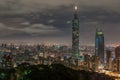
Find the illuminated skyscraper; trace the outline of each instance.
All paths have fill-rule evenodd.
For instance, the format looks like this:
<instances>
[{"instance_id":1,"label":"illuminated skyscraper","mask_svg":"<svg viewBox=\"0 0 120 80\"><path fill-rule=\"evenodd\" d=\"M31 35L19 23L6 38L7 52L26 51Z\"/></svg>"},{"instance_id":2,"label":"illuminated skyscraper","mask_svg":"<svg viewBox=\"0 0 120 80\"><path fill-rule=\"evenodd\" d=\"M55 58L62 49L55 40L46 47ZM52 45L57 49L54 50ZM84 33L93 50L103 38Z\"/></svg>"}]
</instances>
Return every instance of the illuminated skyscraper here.
<instances>
[{"instance_id":1,"label":"illuminated skyscraper","mask_svg":"<svg viewBox=\"0 0 120 80\"><path fill-rule=\"evenodd\" d=\"M106 52L106 68L110 70L111 69L112 57L112 51L109 49L107 49Z\"/></svg>"},{"instance_id":2,"label":"illuminated skyscraper","mask_svg":"<svg viewBox=\"0 0 120 80\"><path fill-rule=\"evenodd\" d=\"M118 45L117 47L116 45L115 52L115 58L120 58L120 45Z\"/></svg>"},{"instance_id":3,"label":"illuminated skyscraper","mask_svg":"<svg viewBox=\"0 0 120 80\"><path fill-rule=\"evenodd\" d=\"M102 31L103 30L98 29L96 30L95 43L95 55L99 57L101 63L104 64L104 35Z\"/></svg>"},{"instance_id":4,"label":"illuminated skyscraper","mask_svg":"<svg viewBox=\"0 0 120 80\"><path fill-rule=\"evenodd\" d=\"M73 25L72 30L72 49L74 58L78 59L79 55L79 21L77 13L77 6L75 6L75 8L74 19L72 21L72 27Z\"/></svg>"}]
</instances>

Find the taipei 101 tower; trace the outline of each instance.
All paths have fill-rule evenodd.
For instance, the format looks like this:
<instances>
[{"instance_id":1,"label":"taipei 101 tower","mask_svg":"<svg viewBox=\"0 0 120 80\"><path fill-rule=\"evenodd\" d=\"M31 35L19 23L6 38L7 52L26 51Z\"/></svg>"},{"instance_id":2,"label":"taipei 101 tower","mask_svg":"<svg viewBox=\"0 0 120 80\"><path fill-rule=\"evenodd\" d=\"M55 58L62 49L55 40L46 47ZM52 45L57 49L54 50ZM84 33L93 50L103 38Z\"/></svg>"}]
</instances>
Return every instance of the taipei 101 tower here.
<instances>
[{"instance_id":1,"label":"taipei 101 tower","mask_svg":"<svg viewBox=\"0 0 120 80\"><path fill-rule=\"evenodd\" d=\"M78 14L78 10L77 6L75 6L75 10L74 17L72 21L72 27L73 25L72 30L72 52L73 56L77 61L79 57L79 21L78 16L77 12ZM76 65L78 64L77 62Z\"/></svg>"}]
</instances>

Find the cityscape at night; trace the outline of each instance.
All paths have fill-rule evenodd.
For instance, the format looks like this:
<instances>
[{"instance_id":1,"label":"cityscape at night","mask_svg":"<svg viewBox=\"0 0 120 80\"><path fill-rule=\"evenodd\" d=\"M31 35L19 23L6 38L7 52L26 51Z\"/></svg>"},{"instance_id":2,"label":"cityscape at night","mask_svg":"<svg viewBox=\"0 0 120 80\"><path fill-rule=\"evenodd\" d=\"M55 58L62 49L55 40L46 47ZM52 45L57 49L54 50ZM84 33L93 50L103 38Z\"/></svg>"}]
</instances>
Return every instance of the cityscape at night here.
<instances>
[{"instance_id":1,"label":"cityscape at night","mask_svg":"<svg viewBox=\"0 0 120 80\"><path fill-rule=\"evenodd\" d=\"M120 32L120 1L118 0L62 0L21 0L0 0L0 80L120 80L120 40L119 36Z\"/></svg>"}]
</instances>

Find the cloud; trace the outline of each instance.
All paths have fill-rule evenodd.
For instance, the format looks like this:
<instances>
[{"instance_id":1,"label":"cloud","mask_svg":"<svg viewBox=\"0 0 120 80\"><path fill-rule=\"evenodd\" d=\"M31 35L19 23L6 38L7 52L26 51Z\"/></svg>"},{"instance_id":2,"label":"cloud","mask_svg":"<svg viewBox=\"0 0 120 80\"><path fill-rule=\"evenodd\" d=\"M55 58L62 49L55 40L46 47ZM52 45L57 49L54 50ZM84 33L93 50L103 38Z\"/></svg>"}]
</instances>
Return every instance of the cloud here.
<instances>
[{"instance_id":1,"label":"cloud","mask_svg":"<svg viewBox=\"0 0 120 80\"><path fill-rule=\"evenodd\" d=\"M55 27L42 24L34 24L29 27L22 29L19 30L24 31L28 33L36 33L45 34L58 33L61 31L56 28Z\"/></svg>"},{"instance_id":2,"label":"cloud","mask_svg":"<svg viewBox=\"0 0 120 80\"><path fill-rule=\"evenodd\" d=\"M24 26L29 26L31 24L28 22L24 22L20 24Z\"/></svg>"},{"instance_id":3,"label":"cloud","mask_svg":"<svg viewBox=\"0 0 120 80\"><path fill-rule=\"evenodd\" d=\"M85 9L87 7L98 7L103 8L107 10L110 10L120 12L119 10L120 6L119 3L120 5L120 0L63 0L65 1L61 0L63 1L59 0L49 0L51 1L47 0L0 0L0 9L1 13L0 14L21 14L33 12L41 12L48 9L56 9L60 7L61 6L70 6L71 4L72 8L74 4L75 6L75 2L79 2L76 4L78 5L80 10Z\"/></svg>"},{"instance_id":4,"label":"cloud","mask_svg":"<svg viewBox=\"0 0 120 80\"><path fill-rule=\"evenodd\" d=\"M0 23L0 28L4 28L5 25L2 23Z\"/></svg>"},{"instance_id":5,"label":"cloud","mask_svg":"<svg viewBox=\"0 0 120 80\"><path fill-rule=\"evenodd\" d=\"M51 38L51 40L55 40L62 41L60 40L67 41L65 42L71 41L72 25L71 20L72 22L74 12L73 8L73 4L75 4L74 0L28 0L0 0L0 32L1 36L5 38L6 37L12 38L17 37L23 38L24 39L25 37L35 39L33 38L37 37L39 41L39 39L47 40ZM116 34L119 34L120 18L120 9L119 11L120 5L120 0L75 0L78 1L78 10L79 8L78 14L80 21L80 41L83 43L94 43L94 39L96 27L99 27L105 30L105 34L107 34L107 42L116 41L120 39L116 38L120 36ZM114 36L111 32L115 33L116 36ZM117 30L118 32L115 31ZM113 29L114 27L114 31ZM112 36L112 40L111 38Z\"/></svg>"},{"instance_id":6,"label":"cloud","mask_svg":"<svg viewBox=\"0 0 120 80\"><path fill-rule=\"evenodd\" d=\"M50 19L48 22L48 23L52 23L56 21L54 19Z\"/></svg>"},{"instance_id":7,"label":"cloud","mask_svg":"<svg viewBox=\"0 0 120 80\"><path fill-rule=\"evenodd\" d=\"M6 25L2 23L0 23L0 35L1 33L0 37L3 38L4 36L4 38L8 37L12 37L10 35L14 36L12 35L15 34L19 33L20 32L13 29L14 28L9 27Z\"/></svg>"},{"instance_id":8,"label":"cloud","mask_svg":"<svg viewBox=\"0 0 120 80\"><path fill-rule=\"evenodd\" d=\"M3 23L0 23L0 35L1 33L0 38L1 38L0 40L4 40L4 42L7 41L9 42L12 41L12 44L16 39L18 43L19 42L28 40L27 41L27 42L30 41L30 42L35 41L35 42L38 41L36 42L46 41L55 42L53 43L58 42L60 42L62 38L61 34L62 36L64 32L61 31L53 26L46 25L42 24L33 24L27 27L23 28L19 28L19 29L13 26L12 27L7 25ZM67 40L63 40L62 42L66 41Z\"/></svg>"},{"instance_id":9,"label":"cloud","mask_svg":"<svg viewBox=\"0 0 120 80\"><path fill-rule=\"evenodd\" d=\"M11 32L11 30L15 32L15 34L17 30L18 31L28 33L32 35L33 34L38 34L43 35L48 34L48 35L56 33L55 34L59 33L58 34L61 32L61 31L53 26L46 25L42 24L33 24L29 26L24 28L20 28L12 27L6 25L2 23L0 23L0 27L1 31L2 29L6 30L10 30ZM5 33L3 34L7 34L9 33ZM24 35L24 34L23 33L23 35Z\"/></svg>"},{"instance_id":10,"label":"cloud","mask_svg":"<svg viewBox=\"0 0 120 80\"><path fill-rule=\"evenodd\" d=\"M55 8L62 5L67 5L65 6L69 5L70 1L68 0L61 1L59 0L50 0L52 1L44 0L45 1L41 0L1 0L0 3L1 4L0 7L1 12L2 10L1 14L21 14L33 12L41 12L41 10L44 11L44 10L50 8L48 9L52 8Z\"/></svg>"}]
</instances>

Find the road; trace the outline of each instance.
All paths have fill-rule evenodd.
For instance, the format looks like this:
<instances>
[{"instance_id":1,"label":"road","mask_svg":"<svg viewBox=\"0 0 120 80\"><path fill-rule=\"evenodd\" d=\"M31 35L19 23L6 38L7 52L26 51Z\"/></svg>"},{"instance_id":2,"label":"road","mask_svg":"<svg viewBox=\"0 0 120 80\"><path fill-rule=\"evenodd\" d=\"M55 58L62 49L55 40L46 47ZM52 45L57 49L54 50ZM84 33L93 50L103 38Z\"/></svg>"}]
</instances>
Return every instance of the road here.
<instances>
[{"instance_id":1,"label":"road","mask_svg":"<svg viewBox=\"0 0 120 80\"><path fill-rule=\"evenodd\" d=\"M115 78L115 80L120 80L120 73L118 73L110 71L105 70L101 70L100 72L99 70L99 73L103 73L107 75L111 76Z\"/></svg>"}]
</instances>

